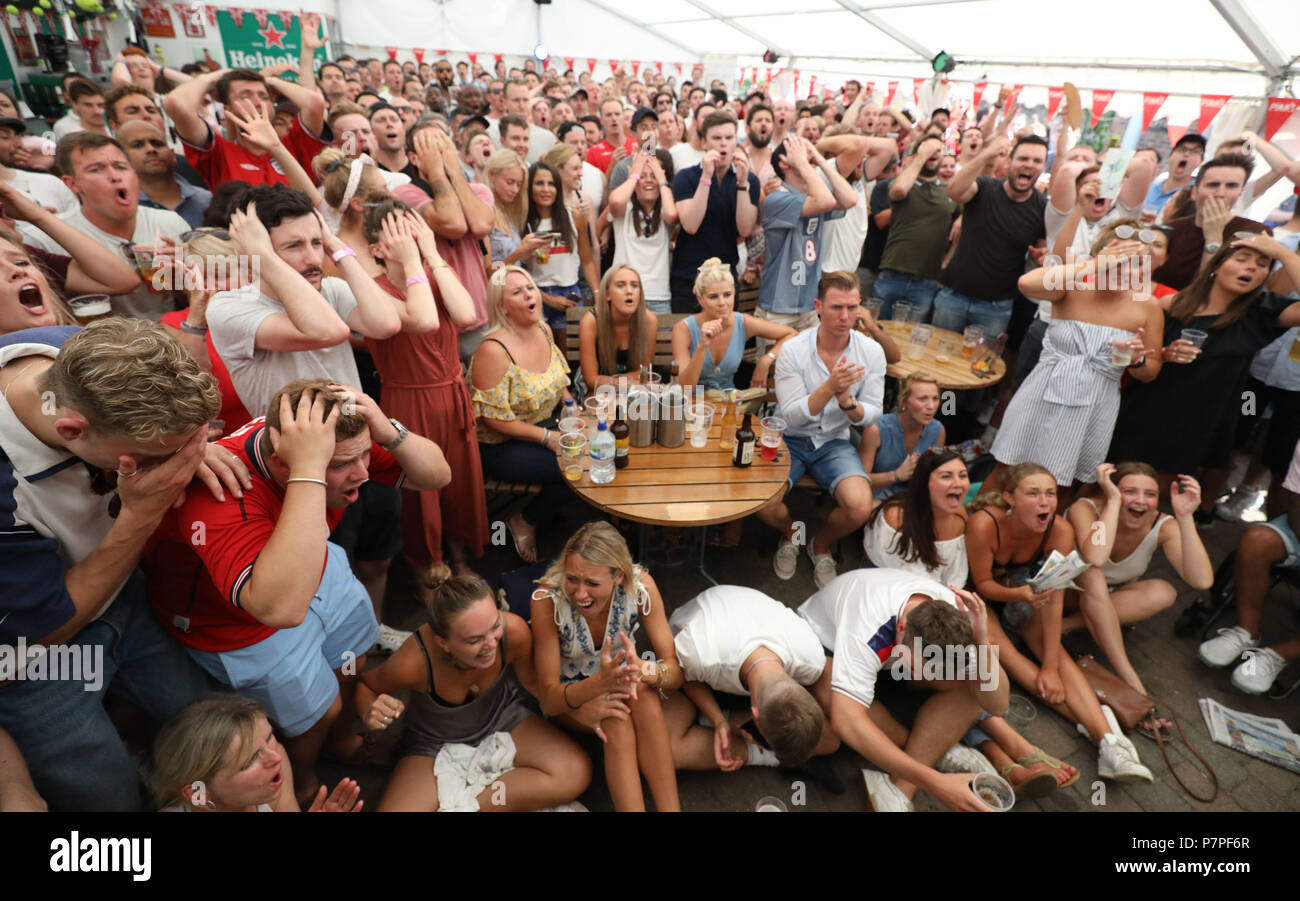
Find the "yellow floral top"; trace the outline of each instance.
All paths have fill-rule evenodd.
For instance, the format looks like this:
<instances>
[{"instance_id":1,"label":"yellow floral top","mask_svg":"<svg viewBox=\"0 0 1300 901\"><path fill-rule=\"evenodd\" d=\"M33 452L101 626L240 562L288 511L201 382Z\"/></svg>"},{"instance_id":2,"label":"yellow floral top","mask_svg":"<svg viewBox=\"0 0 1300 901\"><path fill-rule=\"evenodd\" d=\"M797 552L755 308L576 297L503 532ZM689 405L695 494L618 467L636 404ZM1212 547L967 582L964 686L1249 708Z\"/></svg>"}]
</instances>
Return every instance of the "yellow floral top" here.
<instances>
[{"instance_id":1,"label":"yellow floral top","mask_svg":"<svg viewBox=\"0 0 1300 901\"><path fill-rule=\"evenodd\" d=\"M510 363L500 381L490 389L473 388L473 359L465 380L470 384L475 416L502 421L518 420L531 424L536 424L550 417L563 398L568 381L569 366L561 350L552 340L550 344L551 353L548 368L540 373L521 368L507 350ZM509 440L508 436L486 427L480 422L477 426L477 438L482 443L503 443ZM495 340L488 336L485 341Z\"/></svg>"}]
</instances>

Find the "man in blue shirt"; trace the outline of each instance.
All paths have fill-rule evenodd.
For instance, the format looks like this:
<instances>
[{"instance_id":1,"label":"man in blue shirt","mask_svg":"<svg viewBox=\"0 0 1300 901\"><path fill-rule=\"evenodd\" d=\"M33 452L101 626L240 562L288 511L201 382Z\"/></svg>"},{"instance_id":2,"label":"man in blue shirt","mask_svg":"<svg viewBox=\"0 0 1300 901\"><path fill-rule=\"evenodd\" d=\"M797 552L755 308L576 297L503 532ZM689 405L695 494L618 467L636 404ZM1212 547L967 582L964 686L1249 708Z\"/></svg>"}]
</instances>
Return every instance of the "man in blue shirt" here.
<instances>
[{"instance_id":1,"label":"man in blue shirt","mask_svg":"<svg viewBox=\"0 0 1300 901\"><path fill-rule=\"evenodd\" d=\"M692 290L699 266L708 258L717 257L732 266L734 278L738 257L737 240L749 237L757 224L760 186L757 177L752 173L746 153L736 146L736 120L730 112L717 111L708 115L701 124L702 144L705 152L700 164L679 170L674 179L673 189L681 230L672 256L670 277L673 313L693 313L700 309Z\"/></svg>"},{"instance_id":2,"label":"man in blue shirt","mask_svg":"<svg viewBox=\"0 0 1300 901\"><path fill-rule=\"evenodd\" d=\"M1171 150L1165 175L1155 180L1149 188L1143 208L1146 213L1154 213L1158 220L1165 206L1181 189L1191 183L1196 170L1202 162L1207 143L1200 134L1189 133L1180 138Z\"/></svg>"},{"instance_id":3,"label":"man in blue shirt","mask_svg":"<svg viewBox=\"0 0 1300 901\"><path fill-rule=\"evenodd\" d=\"M176 158L163 133L150 123L137 120L124 123L115 131L131 165L136 171L139 181L141 206L175 211L192 228L198 228L212 199L212 192L188 183L176 175Z\"/></svg>"},{"instance_id":4,"label":"man in blue shirt","mask_svg":"<svg viewBox=\"0 0 1300 901\"><path fill-rule=\"evenodd\" d=\"M826 160L808 140L791 134L772 153L772 167L783 183L763 202L762 221L766 245L766 260L761 281L756 316L801 330L818 324L814 308L821 271L822 231L826 221L840 217L857 202L857 196L834 162Z\"/></svg>"}]
</instances>

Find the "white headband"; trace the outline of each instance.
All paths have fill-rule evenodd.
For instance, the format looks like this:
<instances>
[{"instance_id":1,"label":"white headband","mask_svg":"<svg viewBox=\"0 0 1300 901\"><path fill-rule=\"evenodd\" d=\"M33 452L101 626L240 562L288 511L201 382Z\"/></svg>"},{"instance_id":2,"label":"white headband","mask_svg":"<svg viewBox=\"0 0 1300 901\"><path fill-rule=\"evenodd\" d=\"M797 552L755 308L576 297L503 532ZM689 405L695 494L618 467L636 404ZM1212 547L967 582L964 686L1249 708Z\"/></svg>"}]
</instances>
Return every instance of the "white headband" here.
<instances>
[{"instance_id":1,"label":"white headband","mask_svg":"<svg viewBox=\"0 0 1300 901\"><path fill-rule=\"evenodd\" d=\"M339 206L340 211L345 209L354 195L359 185L361 174L365 165L374 165L373 161L367 154L363 153L352 161L347 185Z\"/></svg>"}]
</instances>

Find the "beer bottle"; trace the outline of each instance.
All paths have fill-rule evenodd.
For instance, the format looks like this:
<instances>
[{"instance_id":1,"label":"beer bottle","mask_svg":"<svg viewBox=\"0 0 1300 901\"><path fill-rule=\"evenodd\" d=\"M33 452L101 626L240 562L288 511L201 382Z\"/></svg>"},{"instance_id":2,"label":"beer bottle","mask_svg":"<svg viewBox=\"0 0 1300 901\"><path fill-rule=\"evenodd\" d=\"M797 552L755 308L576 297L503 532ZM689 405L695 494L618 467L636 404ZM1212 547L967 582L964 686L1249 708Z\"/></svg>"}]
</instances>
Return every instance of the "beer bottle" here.
<instances>
[{"instance_id":1,"label":"beer bottle","mask_svg":"<svg viewBox=\"0 0 1300 901\"><path fill-rule=\"evenodd\" d=\"M752 429L752 412L745 412L743 423L736 431L733 453L733 466L743 468L748 467L752 464L756 440L755 434Z\"/></svg>"},{"instance_id":2,"label":"beer bottle","mask_svg":"<svg viewBox=\"0 0 1300 901\"><path fill-rule=\"evenodd\" d=\"M629 464L630 429L626 421L626 410L625 405L619 404L612 432L615 442L615 468L624 468Z\"/></svg>"}]
</instances>

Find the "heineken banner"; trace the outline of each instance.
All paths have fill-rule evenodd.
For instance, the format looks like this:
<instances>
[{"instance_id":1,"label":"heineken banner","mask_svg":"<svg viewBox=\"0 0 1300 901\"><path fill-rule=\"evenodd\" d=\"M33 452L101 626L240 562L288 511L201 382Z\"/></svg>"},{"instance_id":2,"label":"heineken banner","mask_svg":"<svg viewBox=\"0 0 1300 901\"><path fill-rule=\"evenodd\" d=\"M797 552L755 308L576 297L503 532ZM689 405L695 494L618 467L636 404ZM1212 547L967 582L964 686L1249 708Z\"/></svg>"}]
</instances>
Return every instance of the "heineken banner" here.
<instances>
[{"instance_id":1,"label":"heineken banner","mask_svg":"<svg viewBox=\"0 0 1300 901\"><path fill-rule=\"evenodd\" d=\"M289 12L275 12L260 10L235 10L219 9L217 19L228 67L258 70L279 63L298 63L301 51L300 28L296 15ZM315 53L319 62L324 62L327 58L323 48Z\"/></svg>"}]
</instances>

